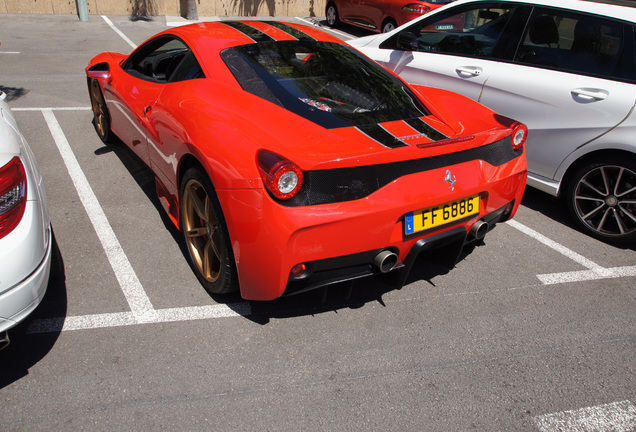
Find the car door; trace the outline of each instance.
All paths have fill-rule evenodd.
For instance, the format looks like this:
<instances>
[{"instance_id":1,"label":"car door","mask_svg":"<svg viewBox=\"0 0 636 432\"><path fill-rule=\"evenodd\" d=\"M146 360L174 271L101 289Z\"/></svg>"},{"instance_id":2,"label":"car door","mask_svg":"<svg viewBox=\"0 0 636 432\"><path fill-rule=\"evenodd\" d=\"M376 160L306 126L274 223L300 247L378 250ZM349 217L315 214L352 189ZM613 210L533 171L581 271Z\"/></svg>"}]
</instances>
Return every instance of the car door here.
<instances>
[{"instance_id":1,"label":"car door","mask_svg":"<svg viewBox=\"0 0 636 432\"><path fill-rule=\"evenodd\" d=\"M382 25L382 18L391 8L393 1L389 0L361 0L359 6L357 19L366 23L373 28L380 29Z\"/></svg>"},{"instance_id":2,"label":"car door","mask_svg":"<svg viewBox=\"0 0 636 432\"><path fill-rule=\"evenodd\" d=\"M554 180L560 163L573 151L607 132L626 118L634 106L636 95L635 77L630 77L628 64L633 62L633 55L628 53L634 51L632 27L621 22L564 10L534 7L525 34L513 62L500 64L489 76L479 101L494 110L525 123L530 130L526 144L529 172Z\"/></svg>"},{"instance_id":3,"label":"car door","mask_svg":"<svg viewBox=\"0 0 636 432\"><path fill-rule=\"evenodd\" d=\"M114 133L136 153L145 163L149 163L146 137L147 133L146 129L145 108L158 96L156 87L147 81L125 75L124 77L115 75L109 84L105 84L104 93L111 117L111 122Z\"/></svg>"},{"instance_id":4,"label":"car door","mask_svg":"<svg viewBox=\"0 0 636 432\"><path fill-rule=\"evenodd\" d=\"M160 143L156 132L156 123L153 119L153 111L158 100L176 69L189 52L184 42L172 35L166 35L153 39L139 48L122 64L122 69L127 75L126 79L119 80L113 90L113 98L115 102L113 106L109 106L113 120L112 124L117 126L116 134L123 140L150 166L155 159L154 155Z\"/></svg>"},{"instance_id":5,"label":"car door","mask_svg":"<svg viewBox=\"0 0 636 432\"><path fill-rule=\"evenodd\" d=\"M408 82L452 90L476 100L480 97L483 85L494 71L518 38L519 28L515 23L523 18L518 15L517 5L497 2L481 2L455 7L418 21L383 43L371 56L385 66L398 74Z\"/></svg>"},{"instance_id":6,"label":"car door","mask_svg":"<svg viewBox=\"0 0 636 432\"><path fill-rule=\"evenodd\" d=\"M184 45L183 47L175 50L172 59L167 82L164 86L164 90L148 112L147 117L149 124L148 146L151 165L154 171L164 184L177 187L175 180L178 162L176 156L181 152L180 148L188 141L188 131L182 122L182 117L178 115L182 108L182 103L198 91L194 89L197 80L204 77L203 69L191 50Z\"/></svg>"},{"instance_id":7,"label":"car door","mask_svg":"<svg viewBox=\"0 0 636 432\"><path fill-rule=\"evenodd\" d=\"M155 135L154 127L149 117L154 106L168 80L170 74L174 69L173 58L185 51L185 44L173 36L169 35L153 39L135 50L123 64L118 76L114 77L106 88L108 103L114 132L146 163L150 165L150 157L148 145L149 140Z\"/></svg>"},{"instance_id":8,"label":"car door","mask_svg":"<svg viewBox=\"0 0 636 432\"><path fill-rule=\"evenodd\" d=\"M361 14L360 10L363 6L363 0L340 0L340 5L339 9L340 19L346 21L359 20Z\"/></svg>"}]
</instances>

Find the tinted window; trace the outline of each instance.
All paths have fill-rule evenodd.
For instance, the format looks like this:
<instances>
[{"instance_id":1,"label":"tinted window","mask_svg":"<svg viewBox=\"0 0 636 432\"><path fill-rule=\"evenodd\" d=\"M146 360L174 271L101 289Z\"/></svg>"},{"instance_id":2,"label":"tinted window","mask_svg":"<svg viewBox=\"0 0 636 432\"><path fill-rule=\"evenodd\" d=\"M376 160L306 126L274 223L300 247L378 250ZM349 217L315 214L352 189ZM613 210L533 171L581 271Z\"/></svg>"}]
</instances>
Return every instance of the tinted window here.
<instances>
[{"instance_id":1,"label":"tinted window","mask_svg":"<svg viewBox=\"0 0 636 432\"><path fill-rule=\"evenodd\" d=\"M515 61L525 64L557 69L587 75L607 77L622 76L629 78L629 67L625 61L632 58L627 47L632 45L626 42L632 38L631 29L619 22L595 16L586 15L565 11L540 8L534 8L529 20L523 42L515 57Z\"/></svg>"},{"instance_id":2,"label":"tinted window","mask_svg":"<svg viewBox=\"0 0 636 432\"><path fill-rule=\"evenodd\" d=\"M516 6L497 3L479 3L481 4L459 7L420 21L408 28L403 33L409 33L415 37L411 48L417 51L459 55L473 57L499 57L505 43L510 39L511 23ZM397 49L397 36L380 47Z\"/></svg>"},{"instance_id":3,"label":"tinted window","mask_svg":"<svg viewBox=\"0 0 636 432\"><path fill-rule=\"evenodd\" d=\"M192 52L181 40L171 36L165 36L153 40L141 47L131 55L124 65L124 69L129 73L143 79L158 82L171 82L204 77L201 68Z\"/></svg>"},{"instance_id":4,"label":"tinted window","mask_svg":"<svg viewBox=\"0 0 636 432\"><path fill-rule=\"evenodd\" d=\"M224 50L221 56L244 90L277 104L325 127L331 128L376 123L425 116L427 112L418 99L402 82L372 61L345 45L314 41L280 41L245 45Z\"/></svg>"}]
</instances>

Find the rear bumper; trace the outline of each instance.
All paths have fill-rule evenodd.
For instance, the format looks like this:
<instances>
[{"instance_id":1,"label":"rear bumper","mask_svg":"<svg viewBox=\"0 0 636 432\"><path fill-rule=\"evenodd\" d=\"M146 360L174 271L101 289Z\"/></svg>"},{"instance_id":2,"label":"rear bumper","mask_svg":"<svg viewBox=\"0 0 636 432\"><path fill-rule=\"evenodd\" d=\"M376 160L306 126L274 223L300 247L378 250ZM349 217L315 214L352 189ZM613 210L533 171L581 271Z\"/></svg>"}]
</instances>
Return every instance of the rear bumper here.
<instances>
[{"instance_id":1,"label":"rear bumper","mask_svg":"<svg viewBox=\"0 0 636 432\"><path fill-rule=\"evenodd\" d=\"M0 332L3 332L13 327L19 323L35 310L42 300L46 292L50 271L52 246L51 229L47 230L48 240L48 244L44 258L31 274L22 281L9 289L0 295Z\"/></svg>"},{"instance_id":2,"label":"rear bumper","mask_svg":"<svg viewBox=\"0 0 636 432\"><path fill-rule=\"evenodd\" d=\"M459 226L449 230L421 238L414 243L404 260L387 272L383 271L376 263L376 257L386 251L392 253L399 253L396 248L379 249L356 254L307 263L307 270L301 279L290 276L288 284L283 295L293 295L339 283L351 281L368 277L381 275L386 283L398 289L403 286L417 258L422 254L426 254L429 261L452 270L458 260L461 252L465 246L478 241L486 232L482 231L477 236L474 232L469 233L464 226ZM495 211L482 217L479 221L486 223L482 230L491 231L498 222L504 222L510 218L515 203L511 202Z\"/></svg>"},{"instance_id":3,"label":"rear bumper","mask_svg":"<svg viewBox=\"0 0 636 432\"><path fill-rule=\"evenodd\" d=\"M217 190L227 220L243 298L253 300L267 300L381 273L372 263L378 253L388 250L397 256L394 269L386 275L394 286L402 286L416 258L423 251L434 250L448 268L454 266L464 245L473 240L469 233L478 221L486 221L490 230L498 222L512 218L516 212L524 192L527 176L525 157L520 157L499 167L494 167L478 160L450 167L458 181L453 190L445 181L446 167L401 177L365 198L348 202L301 207L284 207L272 201L263 190ZM480 214L437 228L412 235L405 235L404 216L408 212L474 195L481 194ZM301 277L292 277L291 268L300 263L306 264L307 270Z\"/></svg>"}]
</instances>

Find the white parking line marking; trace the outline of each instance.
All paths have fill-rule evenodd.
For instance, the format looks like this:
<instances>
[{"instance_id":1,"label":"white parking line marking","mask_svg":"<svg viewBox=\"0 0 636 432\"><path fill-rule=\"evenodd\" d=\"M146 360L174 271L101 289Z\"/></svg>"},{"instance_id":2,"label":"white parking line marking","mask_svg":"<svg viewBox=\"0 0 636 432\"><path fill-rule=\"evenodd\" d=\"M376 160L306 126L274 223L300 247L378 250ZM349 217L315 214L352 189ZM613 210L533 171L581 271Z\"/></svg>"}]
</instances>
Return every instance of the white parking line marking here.
<instances>
[{"instance_id":1,"label":"white parking line marking","mask_svg":"<svg viewBox=\"0 0 636 432\"><path fill-rule=\"evenodd\" d=\"M589 270L568 272L548 274L538 275L537 276L544 285L548 285L564 283L578 282L594 280L607 279L625 277L636 276L636 266L607 268Z\"/></svg>"},{"instance_id":2,"label":"white parking line marking","mask_svg":"<svg viewBox=\"0 0 636 432\"><path fill-rule=\"evenodd\" d=\"M554 241L524 225L515 220L511 220L506 223L524 233L554 250L562 254L589 269L602 269L602 267L577 253Z\"/></svg>"},{"instance_id":3,"label":"white parking line marking","mask_svg":"<svg viewBox=\"0 0 636 432\"><path fill-rule=\"evenodd\" d=\"M42 112L53 137L85 209L103 247L108 259L132 311L136 318L142 322L152 319L154 309L137 276L126 256L96 197L73 152L53 112L45 109Z\"/></svg>"},{"instance_id":4,"label":"white parking line marking","mask_svg":"<svg viewBox=\"0 0 636 432\"><path fill-rule=\"evenodd\" d=\"M12 111L17 112L17 111L24 112L34 112L38 111L41 112L45 110L54 111L74 111L91 110L91 107L51 107L43 108L28 107L24 108L12 108Z\"/></svg>"},{"instance_id":5,"label":"white parking line marking","mask_svg":"<svg viewBox=\"0 0 636 432\"><path fill-rule=\"evenodd\" d=\"M554 432L558 431L579 432L607 431L618 432L625 432L634 431L636 427L636 407L628 400L624 401L574 410L538 416L533 418L536 427L542 432Z\"/></svg>"},{"instance_id":6,"label":"white parking line marking","mask_svg":"<svg viewBox=\"0 0 636 432\"><path fill-rule=\"evenodd\" d=\"M103 15L102 16L102 17L107 24L130 45L133 49L137 48L137 45L133 42L122 32L115 26L109 18Z\"/></svg>"},{"instance_id":7,"label":"white parking line marking","mask_svg":"<svg viewBox=\"0 0 636 432\"><path fill-rule=\"evenodd\" d=\"M127 326L141 324L132 312L122 312L79 316L73 316L34 320L26 332L32 334L81 330ZM251 315L251 308L248 302L236 303L237 304L199 306L191 307L173 308L156 310L156 314L151 319L144 322L144 324L212 319L230 317L247 316Z\"/></svg>"},{"instance_id":8,"label":"white parking line marking","mask_svg":"<svg viewBox=\"0 0 636 432\"><path fill-rule=\"evenodd\" d=\"M506 223L511 226L569 258L587 268L586 270L556 273L537 275L537 278L545 285L605 279L636 276L636 266L628 266L612 268L605 268L558 243L514 220L511 220Z\"/></svg>"},{"instance_id":9,"label":"white parking line marking","mask_svg":"<svg viewBox=\"0 0 636 432\"><path fill-rule=\"evenodd\" d=\"M34 320L26 331L31 334L135 325L139 324L184 321L251 315L251 305L247 302L223 305L212 305L155 310L108 221L106 216L76 158L52 110L71 110L75 108L21 108L13 111L41 111L52 135L83 205L96 232L131 310L127 312L62 317ZM86 110L91 108L79 107L74 110Z\"/></svg>"}]
</instances>

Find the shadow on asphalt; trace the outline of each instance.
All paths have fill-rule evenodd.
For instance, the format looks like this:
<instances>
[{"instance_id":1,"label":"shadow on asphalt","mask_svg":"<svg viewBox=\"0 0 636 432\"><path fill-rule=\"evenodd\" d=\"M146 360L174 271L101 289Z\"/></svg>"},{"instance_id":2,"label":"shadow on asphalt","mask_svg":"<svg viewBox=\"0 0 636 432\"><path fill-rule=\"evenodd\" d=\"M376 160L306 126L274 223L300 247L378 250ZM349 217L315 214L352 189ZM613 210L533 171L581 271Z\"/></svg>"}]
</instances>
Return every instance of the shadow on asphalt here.
<instances>
[{"instance_id":1,"label":"shadow on asphalt","mask_svg":"<svg viewBox=\"0 0 636 432\"><path fill-rule=\"evenodd\" d=\"M6 101L9 102L16 100L26 95L26 94L30 91L23 88L11 87L4 86L0 85L0 91L4 92L7 96Z\"/></svg>"},{"instance_id":2,"label":"shadow on asphalt","mask_svg":"<svg viewBox=\"0 0 636 432\"><path fill-rule=\"evenodd\" d=\"M34 320L52 317L65 317L67 312L67 294L63 258L53 235L53 252L50 276L46 293L41 303L31 315L15 327L9 330L9 335L11 342L4 350L0 351L0 390L28 375L30 369L48 354L60 336L60 330L37 334L29 334L28 329Z\"/></svg>"}]
</instances>

